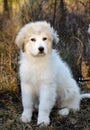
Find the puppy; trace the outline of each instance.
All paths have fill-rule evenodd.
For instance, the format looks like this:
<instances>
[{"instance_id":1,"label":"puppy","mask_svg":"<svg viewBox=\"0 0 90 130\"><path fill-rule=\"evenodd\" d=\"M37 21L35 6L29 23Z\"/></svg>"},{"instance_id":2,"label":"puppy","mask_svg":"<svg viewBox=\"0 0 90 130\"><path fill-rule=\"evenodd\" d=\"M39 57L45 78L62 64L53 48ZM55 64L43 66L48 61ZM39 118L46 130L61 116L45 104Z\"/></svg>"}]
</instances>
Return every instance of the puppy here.
<instances>
[{"instance_id":1,"label":"puppy","mask_svg":"<svg viewBox=\"0 0 90 130\"><path fill-rule=\"evenodd\" d=\"M54 29L50 25L50 24L44 21L40 21L38 22L32 22L25 25L19 32L17 36L15 41L17 45L20 49L20 62L19 60L20 67L20 71L19 71L21 83L21 90L22 96L23 112L21 118L22 121L26 123L31 121L32 116L33 108L37 103L38 105L38 117L37 124L39 124L43 123L47 126L50 122L49 116L52 109L56 102L57 100L58 104L58 107L62 108L58 113L65 116L69 114L70 109L76 110L75 111L80 109L80 100L85 97L89 97L90 99L90 94L80 94L80 90L75 80L74 80L70 70L68 66L61 58L58 54L56 50L52 49L53 42L55 44L59 43L59 39L57 34Z\"/></svg>"}]
</instances>

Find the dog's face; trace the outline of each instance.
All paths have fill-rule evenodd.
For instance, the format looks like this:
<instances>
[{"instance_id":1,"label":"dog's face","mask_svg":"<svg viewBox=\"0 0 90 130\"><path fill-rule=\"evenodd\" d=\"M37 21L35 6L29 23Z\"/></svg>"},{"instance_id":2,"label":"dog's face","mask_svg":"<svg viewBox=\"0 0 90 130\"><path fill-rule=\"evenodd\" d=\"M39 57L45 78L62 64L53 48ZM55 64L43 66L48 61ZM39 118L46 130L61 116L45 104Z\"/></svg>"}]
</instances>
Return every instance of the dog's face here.
<instances>
[{"instance_id":1,"label":"dog's face","mask_svg":"<svg viewBox=\"0 0 90 130\"><path fill-rule=\"evenodd\" d=\"M42 26L41 27L35 28L36 27L30 28L29 32L27 32L27 33L24 44L25 44L25 48L24 48L26 53L27 53L33 56L42 56L47 54L48 52L49 54L52 48L52 39L49 32L48 33L48 29Z\"/></svg>"},{"instance_id":2,"label":"dog's face","mask_svg":"<svg viewBox=\"0 0 90 130\"><path fill-rule=\"evenodd\" d=\"M16 38L16 43L19 47L19 48L23 50L23 52L29 55L36 56L42 56L46 55L51 52L52 48L52 44L55 43L57 43L59 39L58 38L57 34L54 30L50 25L51 24L49 24L45 22L36 22L34 23L30 23L26 25L21 29Z\"/></svg>"}]
</instances>

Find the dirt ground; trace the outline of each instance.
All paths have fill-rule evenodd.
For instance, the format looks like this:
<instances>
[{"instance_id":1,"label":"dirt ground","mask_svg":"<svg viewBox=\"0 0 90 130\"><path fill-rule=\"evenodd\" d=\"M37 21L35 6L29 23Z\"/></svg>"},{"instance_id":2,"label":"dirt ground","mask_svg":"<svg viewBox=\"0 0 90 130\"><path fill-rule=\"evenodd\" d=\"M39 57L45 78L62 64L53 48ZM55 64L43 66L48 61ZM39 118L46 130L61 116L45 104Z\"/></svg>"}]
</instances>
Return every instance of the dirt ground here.
<instances>
[{"instance_id":1,"label":"dirt ground","mask_svg":"<svg viewBox=\"0 0 90 130\"><path fill-rule=\"evenodd\" d=\"M81 108L79 112L72 112L66 117L62 117L57 115L57 108L54 108L52 111L50 116L51 122L49 126L44 128L39 128L41 127L36 125L37 119L37 111L34 111L33 116L32 122L30 123L25 124L20 121L20 116L22 111L22 107L20 95L19 97L18 94L7 92L0 92L0 130L41 130L39 129L48 130L90 130L90 99L83 99L83 101L81 101ZM86 89L87 88L84 88L83 92L90 92L90 88Z\"/></svg>"}]
</instances>

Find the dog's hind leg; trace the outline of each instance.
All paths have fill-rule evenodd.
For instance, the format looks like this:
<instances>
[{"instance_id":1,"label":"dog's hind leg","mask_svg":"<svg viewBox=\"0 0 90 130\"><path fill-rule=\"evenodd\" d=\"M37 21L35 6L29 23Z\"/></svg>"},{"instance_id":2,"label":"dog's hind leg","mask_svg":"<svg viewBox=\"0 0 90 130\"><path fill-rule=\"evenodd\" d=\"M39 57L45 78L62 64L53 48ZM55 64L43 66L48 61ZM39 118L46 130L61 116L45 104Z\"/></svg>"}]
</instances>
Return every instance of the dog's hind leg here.
<instances>
[{"instance_id":1,"label":"dog's hind leg","mask_svg":"<svg viewBox=\"0 0 90 130\"><path fill-rule=\"evenodd\" d=\"M64 115L68 115L70 110L71 109L75 111L79 110L80 108L80 90L76 82L73 78L69 78L64 82L61 83L63 84L60 84L58 88L59 88L58 95L60 97L61 103L59 105L60 109L61 108L63 109L59 110L59 114Z\"/></svg>"},{"instance_id":2,"label":"dog's hind leg","mask_svg":"<svg viewBox=\"0 0 90 130\"><path fill-rule=\"evenodd\" d=\"M70 110L78 111L80 108L80 103L79 96L77 99L75 98L70 97L72 98L65 100L61 101L61 107L62 109L58 111L58 114L63 116L67 116L69 114Z\"/></svg>"}]
</instances>

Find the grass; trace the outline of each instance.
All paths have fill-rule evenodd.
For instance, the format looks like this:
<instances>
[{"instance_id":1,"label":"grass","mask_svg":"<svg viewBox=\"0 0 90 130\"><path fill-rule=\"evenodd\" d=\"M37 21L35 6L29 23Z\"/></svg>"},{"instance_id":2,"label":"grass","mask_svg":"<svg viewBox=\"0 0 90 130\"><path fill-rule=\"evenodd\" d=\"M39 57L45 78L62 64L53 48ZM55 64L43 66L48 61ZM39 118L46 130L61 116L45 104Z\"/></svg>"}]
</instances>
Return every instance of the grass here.
<instances>
[{"instance_id":1,"label":"grass","mask_svg":"<svg viewBox=\"0 0 90 130\"><path fill-rule=\"evenodd\" d=\"M89 130L90 126L90 104L89 99L84 99L81 103L81 110L79 112L75 112L75 113L71 111L71 113L66 117L58 116L57 114L57 110L55 107L52 111L50 116L51 122L49 126L44 128L40 128L36 123L37 123L37 115L38 115L36 110L34 111L32 121L31 123L27 123L25 124L20 121L21 111L22 113L22 108L20 94L18 94L7 92L6 93L0 92L0 130L32 130L38 130L42 129L51 130L80 130ZM88 92L90 92L90 89L87 89ZM83 89L86 90L86 88Z\"/></svg>"}]
</instances>

